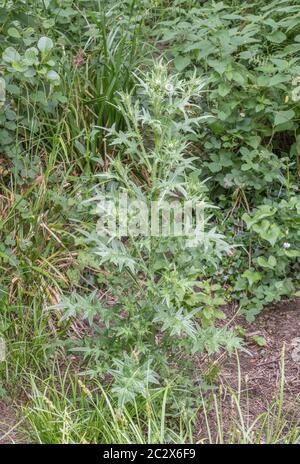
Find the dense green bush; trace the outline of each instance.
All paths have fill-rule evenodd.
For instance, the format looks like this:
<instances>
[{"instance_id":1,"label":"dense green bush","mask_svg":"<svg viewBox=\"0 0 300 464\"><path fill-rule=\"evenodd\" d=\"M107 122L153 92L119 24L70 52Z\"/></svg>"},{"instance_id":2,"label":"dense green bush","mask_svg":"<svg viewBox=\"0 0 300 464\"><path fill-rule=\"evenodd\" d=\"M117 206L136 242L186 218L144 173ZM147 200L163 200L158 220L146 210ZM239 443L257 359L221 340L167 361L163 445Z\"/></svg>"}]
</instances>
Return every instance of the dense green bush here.
<instances>
[{"instance_id":1,"label":"dense green bush","mask_svg":"<svg viewBox=\"0 0 300 464\"><path fill-rule=\"evenodd\" d=\"M242 290L241 304L250 319L262 309L263 305L286 295L292 295L294 291L293 279L297 280L299 269L295 265L298 255L297 213L290 218L288 212L298 202L299 152L299 105L300 45L299 2L286 0L268 3L259 1L249 2L205 2L188 10L184 8L186 2L176 1L177 8L170 10L170 15L174 17L158 25L162 42L167 45L167 55L173 58L176 69L187 74L196 67L198 73L208 76L209 88L206 97L207 108L215 118L204 131L198 131L196 144L204 178L209 177L210 197L226 211L221 219L226 236L233 236L234 243L242 244L248 251L244 265L239 261L239 273L242 266L246 266L242 285L240 280L235 286L235 297ZM267 208L264 204L267 196L274 212L271 222L262 222L260 230L257 222L249 227L252 234L247 233L240 220ZM282 250L285 241L293 244L293 251ZM269 265L262 265L264 258L273 262L273 274ZM254 236L253 232L270 245L268 249ZM259 280L247 282L247 278L250 274ZM278 262L271 258L279 253Z\"/></svg>"}]
</instances>

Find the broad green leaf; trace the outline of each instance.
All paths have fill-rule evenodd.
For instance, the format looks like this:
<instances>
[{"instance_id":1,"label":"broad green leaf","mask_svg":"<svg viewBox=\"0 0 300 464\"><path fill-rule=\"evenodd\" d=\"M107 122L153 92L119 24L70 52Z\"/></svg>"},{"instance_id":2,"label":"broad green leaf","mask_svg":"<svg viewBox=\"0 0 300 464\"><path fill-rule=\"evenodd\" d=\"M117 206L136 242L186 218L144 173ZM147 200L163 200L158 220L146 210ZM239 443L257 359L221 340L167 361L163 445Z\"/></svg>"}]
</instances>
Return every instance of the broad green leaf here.
<instances>
[{"instance_id":1,"label":"broad green leaf","mask_svg":"<svg viewBox=\"0 0 300 464\"><path fill-rule=\"evenodd\" d=\"M11 37L16 38L20 38L21 36L19 32L16 28L12 27L7 30L7 34Z\"/></svg>"},{"instance_id":2,"label":"broad green leaf","mask_svg":"<svg viewBox=\"0 0 300 464\"><path fill-rule=\"evenodd\" d=\"M290 81L290 76L288 75L280 74L276 74L270 78L268 83L268 87L272 87L282 83Z\"/></svg>"},{"instance_id":3,"label":"broad green leaf","mask_svg":"<svg viewBox=\"0 0 300 464\"><path fill-rule=\"evenodd\" d=\"M275 224L271 224L267 231L263 231L261 234L261 237L267 241L273 246L274 246L281 234L280 228Z\"/></svg>"},{"instance_id":4,"label":"broad green leaf","mask_svg":"<svg viewBox=\"0 0 300 464\"><path fill-rule=\"evenodd\" d=\"M283 32L279 31L276 31L272 33L268 35L267 34L267 39L271 42L279 44L285 41L287 37L286 36Z\"/></svg>"},{"instance_id":5,"label":"broad green leaf","mask_svg":"<svg viewBox=\"0 0 300 464\"><path fill-rule=\"evenodd\" d=\"M215 60L209 60L208 63L211 67L217 71L220 75L224 74L225 71L227 66L227 62L223 61Z\"/></svg>"},{"instance_id":6,"label":"broad green leaf","mask_svg":"<svg viewBox=\"0 0 300 464\"><path fill-rule=\"evenodd\" d=\"M237 72L233 72L233 74L232 79L240 85L245 85L246 81L246 79L241 73Z\"/></svg>"},{"instance_id":7,"label":"broad green leaf","mask_svg":"<svg viewBox=\"0 0 300 464\"><path fill-rule=\"evenodd\" d=\"M24 55L24 60L23 60L28 66L36 65L39 63L38 56L38 50L34 47L27 49Z\"/></svg>"},{"instance_id":8,"label":"broad green leaf","mask_svg":"<svg viewBox=\"0 0 300 464\"><path fill-rule=\"evenodd\" d=\"M261 141L261 137L257 136L251 136L246 139L247 142L252 148L257 149Z\"/></svg>"},{"instance_id":9,"label":"broad green leaf","mask_svg":"<svg viewBox=\"0 0 300 464\"><path fill-rule=\"evenodd\" d=\"M19 53L13 47L9 47L5 49L2 55L3 62L4 61L8 63L18 62L21 58Z\"/></svg>"},{"instance_id":10,"label":"broad green leaf","mask_svg":"<svg viewBox=\"0 0 300 464\"><path fill-rule=\"evenodd\" d=\"M296 113L292 110L289 110L285 111L280 111L276 113L275 114L274 124L275 126L286 123L287 122L294 118L295 114Z\"/></svg>"},{"instance_id":11,"label":"broad green leaf","mask_svg":"<svg viewBox=\"0 0 300 464\"><path fill-rule=\"evenodd\" d=\"M285 249L285 255L291 258L293 258L300 257L300 251L296 250L287 249L286 251Z\"/></svg>"},{"instance_id":12,"label":"broad green leaf","mask_svg":"<svg viewBox=\"0 0 300 464\"><path fill-rule=\"evenodd\" d=\"M264 87L269 85L270 77L265 75L260 75L257 79L257 84L260 86Z\"/></svg>"},{"instance_id":13,"label":"broad green leaf","mask_svg":"<svg viewBox=\"0 0 300 464\"><path fill-rule=\"evenodd\" d=\"M243 214L242 219L246 222L248 230L249 229L256 223L259 222L264 218L272 216L276 213L276 209L272 208L268 205L261 205L257 210L254 215L250 216L249 214L245 213Z\"/></svg>"},{"instance_id":14,"label":"broad green leaf","mask_svg":"<svg viewBox=\"0 0 300 464\"><path fill-rule=\"evenodd\" d=\"M218 92L220 96L224 97L228 94L229 94L231 90L231 86L226 83L220 83L218 87Z\"/></svg>"},{"instance_id":15,"label":"broad green leaf","mask_svg":"<svg viewBox=\"0 0 300 464\"><path fill-rule=\"evenodd\" d=\"M274 268L276 266L277 262L276 258L275 257L271 255L270 257L269 255L268 262L269 266Z\"/></svg>"},{"instance_id":16,"label":"broad green leaf","mask_svg":"<svg viewBox=\"0 0 300 464\"><path fill-rule=\"evenodd\" d=\"M47 77L49 81L58 83L60 79L60 77L56 71L52 70L50 70L49 72L48 70Z\"/></svg>"},{"instance_id":17,"label":"broad green leaf","mask_svg":"<svg viewBox=\"0 0 300 464\"><path fill-rule=\"evenodd\" d=\"M242 276L243 277L247 279L249 283L249 286L252 287L254 283L255 283L261 280L262 276L262 274L258 272L254 271L250 270L245 271Z\"/></svg>"},{"instance_id":18,"label":"broad green leaf","mask_svg":"<svg viewBox=\"0 0 300 464\"><path fill-rule=\"evenodd\" d=\"M275 265L276 267L277 262L276 258L273 256L269 256L268 261L265 257L261 256L257 258L257 262L261 267L269 269L274 269Z\"/></svg>"},{"instance_id":19,"label":"broad green leaf","mask_svg":"<svg viewBox=\"0 0 300 464\"><path fill-rule=\"evenodd\" d=\"M27 69L24 73L24 75L26 78L30 78L35 76L36 74L36 73L35 69L31 68Z\"/></svg>"},{"instance_id":20,"label":"broad green leaf","mask_svg":"<svg viewBox=\"0 0 300 464\"><path fill-rule=\"evenodd\" d=\"M38 42L37 46L40 51L43 55L47 55L51 50L53 47L53 42L50 38L46 37L41 37Z\"/></svg>"},{"instance_id":21,"label":"broad green leaf","mask_svg":"<svg viewBox=\"0 0 300 464\"><path fill-rule=\"evenodd\" d=\"M175 59L174 61L177 71L182 71L191 63L191 59L188 57L186 57L178 55Z\"/></svg>"}]
</instances>

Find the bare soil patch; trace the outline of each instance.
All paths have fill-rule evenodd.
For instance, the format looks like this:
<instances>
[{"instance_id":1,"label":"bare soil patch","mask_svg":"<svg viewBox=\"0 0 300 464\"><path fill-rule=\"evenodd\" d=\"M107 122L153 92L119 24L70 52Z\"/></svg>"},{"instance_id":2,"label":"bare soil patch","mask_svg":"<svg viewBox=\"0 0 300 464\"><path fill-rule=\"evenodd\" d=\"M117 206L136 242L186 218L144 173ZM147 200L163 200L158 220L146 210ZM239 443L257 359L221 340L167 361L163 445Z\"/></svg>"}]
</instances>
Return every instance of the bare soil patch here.
<instances>
[{"instance_id":1,"label":"bare soil patch","mask_svg":"<svg viewBox=\"0 0 300 464\"><path fill-rule=\"evenodd\" d=\"M300 299L293 301L283 301L264 310L253 323L248 323L243 316L236 316L236 310L233 306L225 308L231 327L239 326L246 330L246 346L247 352L240 352L238 356L239 364L235 355L229 356L226 352L214 360L220 368L219 381L219 388L221 392L221 403L224 425L232 420L233 408L230 391L237 392L240 384L241 398L241 406L246 417L250 424L278 397L282 363L284 356L284 389L283 414L292 421L296 421L300 416ZM262 347L253 341L252 336L259 336L265 339L266 345ZM199 434L205 431L206 427L200 413L199 422ZM210 418L214 421L213 413Z\"/></svg>"},{"instance_id":2,"label":"bare soil patch","mask_svg":"<svg viewBox=\"0 0 300 464\"><path fill-rule=\"evenodd\" d=\"M0 401L0 444L7 444L16 443L20 442L20 437L18 437L15 429L16 423L16 418L15 414L14 409L10 406L4 401Z\"/></svg>"}]
</instances>

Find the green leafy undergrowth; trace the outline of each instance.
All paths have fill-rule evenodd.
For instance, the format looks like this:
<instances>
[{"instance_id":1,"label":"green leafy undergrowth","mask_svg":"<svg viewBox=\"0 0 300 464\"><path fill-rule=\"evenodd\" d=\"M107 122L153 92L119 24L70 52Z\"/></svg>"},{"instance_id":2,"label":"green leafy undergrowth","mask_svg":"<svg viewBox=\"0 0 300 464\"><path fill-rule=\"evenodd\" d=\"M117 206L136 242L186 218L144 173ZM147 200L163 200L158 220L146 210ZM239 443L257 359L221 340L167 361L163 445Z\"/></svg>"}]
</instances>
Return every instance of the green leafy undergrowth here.
<instances>
[{"instance_id":1,"label":"green leafy undergrowth","mask_svg":"<svg viewBox=\"0 0 300 464\"><path fill-rule=\"evenodd\" d=\"M224 266L223 278L235 280L234 273L242 274L236 286L235 298L240 298L239 293L243 288L241 304L251 318L261 310L264 305L283 296L292 296L298 280L297 269L299 232L291 227L291 222L297 221L293 203L297 202L299 171L299 81L300 70L299 53L300 47L299 2L291 0L268 2L207 1L200 5L193 4L191 8L186 8L189 2L179 0L169 13L168 17L157 26L156 33L161 34L161 42L166 45L165 54L174 60L175 69L186 75L195 72L208 76L208 89L205 95L205 107L214 117L206 123L205 131L201 126L195 137L195 152L199 159L203 178L208 178L209 196L224 211L218 216L228 240L243 246L232 258L233 268ZM266 202L274 212L273 217L251 223L249 218L257 215ZM283 248L284 241L292 244L291 250ZM291 218L287 212L292 211Z\"/></svg>"}]
</instances>

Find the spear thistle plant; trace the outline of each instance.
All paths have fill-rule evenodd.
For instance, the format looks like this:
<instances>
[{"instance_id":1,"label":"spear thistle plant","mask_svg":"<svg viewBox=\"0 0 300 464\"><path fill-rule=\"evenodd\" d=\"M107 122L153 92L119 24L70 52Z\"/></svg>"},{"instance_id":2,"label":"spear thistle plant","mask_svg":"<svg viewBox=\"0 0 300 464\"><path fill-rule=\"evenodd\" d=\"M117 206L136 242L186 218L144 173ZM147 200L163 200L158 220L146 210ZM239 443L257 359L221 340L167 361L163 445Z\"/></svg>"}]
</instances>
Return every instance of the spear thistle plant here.
<instances>
[{"instance_id":1,"label":"spear thistle plant","mask_svg":"<svg viewBox=\"0 0 300 464\"><path fill-rule=\"evenodd\" d=\"M103 375L110 373L113 378L113 389L122 405L133 401L136 396L146 391L151 384L163 383L164 378L178 378L180 366L180 383L188 378L189 361L192 355L206 350L210 353L217 351L222 345L231 351L239 345L239 340L228 330L215 328L214 321L225 316L219 307L224 301L221 288L207 282L207 269L217 265L222 256L229 248L224 239L210 223L209 211L214 207L206 202L204 185L199 179L200 172L194 167L194 159L189 153L192 134L196 126L210 117L201 113L201 98L204 81L194 76L187 81L168 73L168 64L154 63L152 71L135 75L137 84L136 95L120 94L121 110L127 126L125 131L117 131L114 127L108 130L107 136L110 156L108 169L99 175L97 191L92 200L92 211L97 215L97 202L104 194L112 200L122 193L126 193L129 199L140 199L146 204L156 201L189 200L202 205L205 215L202 234L191 240L184 236L144 236L132 234L129 227L127 237L119 237L117 233L109 231L105 234L85 230L79 242L97 256L99 273L96 280L100 295L113 294L113 305L108 307L104 297L99 304L99 293L93 293L93 305L89 296L72 295L73 307L77 307L76 316L83 315L94 328L98 336L86 340L75 348L94 360L94 367L89 373ZM71 318L70 299L63 299L58 307L68 310ZM191 380L191 384L198 379L196 374ZM87 313L86 308L90 308L92 318Z\"/></svg>"}]
</instances>

